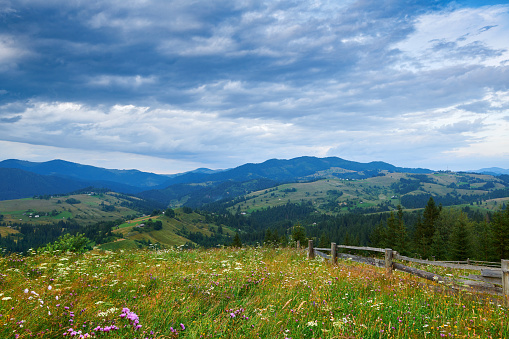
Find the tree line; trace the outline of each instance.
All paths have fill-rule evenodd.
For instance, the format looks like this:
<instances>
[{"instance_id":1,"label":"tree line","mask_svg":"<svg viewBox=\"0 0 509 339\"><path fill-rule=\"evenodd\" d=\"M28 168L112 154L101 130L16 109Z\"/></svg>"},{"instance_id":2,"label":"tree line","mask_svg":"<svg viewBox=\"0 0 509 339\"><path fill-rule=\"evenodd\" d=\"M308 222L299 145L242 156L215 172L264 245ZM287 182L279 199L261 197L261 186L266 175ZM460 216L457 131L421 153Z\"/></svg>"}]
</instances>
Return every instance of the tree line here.
<instances>
[{"instance_id":1,"label":"tree line","mask_svg":"<svg viewBox=\"0 0 509 339\"><path fill-rule=\"evenodd\" d=\"M469 208L460 209L456 207L446 208L436 204L434 198L430 197L426 206L413 225L405 224L405 212L399 207L396 213L391 212L385 220L379 223L370 236L370 244L376 247L391 248L403 254L421 257L426 259L445 260L465 260L469 258L474 260L491 261L497 261L509 258L509 208L501 208L493 213L487 213L480 217L480 213L475 213Z\"/></svg>"}]
</instances>

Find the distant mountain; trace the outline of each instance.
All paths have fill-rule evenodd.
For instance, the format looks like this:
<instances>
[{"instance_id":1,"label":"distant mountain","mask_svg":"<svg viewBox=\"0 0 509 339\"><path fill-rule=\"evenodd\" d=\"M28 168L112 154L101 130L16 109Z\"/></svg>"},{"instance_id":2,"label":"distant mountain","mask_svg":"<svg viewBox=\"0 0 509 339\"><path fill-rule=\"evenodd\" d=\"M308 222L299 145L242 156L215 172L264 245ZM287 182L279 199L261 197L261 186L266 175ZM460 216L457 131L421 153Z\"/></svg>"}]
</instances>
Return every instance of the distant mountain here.
<instances>
[{"instance_id":1,"label":"distant mountain","mask_svg":"<svg viewBox=\"0 0 509 339\"><path fill-rule=\"evenodd\" d=\"M16 168L42 175L49 175L77 179L81 181L108 182L117 183L134 187L139 187L145 189L163 184L168 178L168 176L151 173L143 172L136 170L127 170L107 169L86 165L60 160L54 160L46 162L33 162L11 159L0 162L0 168Z\"/></svg>"},{"instance_id":2,"label":"distant mountain","mask_svg":"<svg viewBox=\"0 0 509 339\"><path fill-rule=\"evenodd\" d=\"M62 194L89 186L85 183L71 179L67 179L59 177L42 175L14 168L0 168L0 200L9 200L30 197L37 195L41 195Z\"/></svg>"},{"instance_id":3,"label":"distant mountain","mask_svg":"<svg viewBox=\"0 0 509 339\"><path fill-rule=\"evenodd\" d=\"M433 172L427 169L400 168L384 162L361 163L334 157L325 158L307 157L301 157L287 160L272 159L258 164L249 163L229 170L212 170L204 168L169 176L132 170L107 169L60 160L54 160L41 163L10 159L0 162L0 168L22 170L26 173L9 171L9 176L17 179L9 183L6 175L0 177L0 188L5 187L0 192L3 200L44 194L64 193L89 186L110 189L117 192L133 194L138 193L140 197L151 199L166 203L175 202L187 202L196 206L245 194L250 191L272 187L278 183L315 180L321 178L366 179L377 175L382 171L424 174ZM28 173L36 174L40 177L27 174Z\"/></svg>"},{"instance_id":4,"label":"distant mountain","mask_svg":"<svg viewBox=\"0 0 509 339\"><path fill-rule=\"evenodd\" d=\"M272 159L258 164L249 163L235 168L218 172L197 172L193 171L171 178L164 183L169 186L170 185L186 183L200 183L209 181L220 182L231 180L236 181L245 181L263 178L272 180L278 182L286 182L298 180L309 180L318 175L318 172L325 171L336 168L345 170L344 174L338 173L333 174L336 177L350 177L358 179L370 177L381 171L409 173L419 173L424 174L433 172L431 170L419 168L407 168L397 167L384 162L379 162L362 163L346 160L336 157L321 158L311 157L300 157L287 160Z\"/></svg>"},{"instance_id":5,"label":"distant mountain","mask_svg":"<svg viewBox=\"0 0 509 339\"><path fill-rule=\"evenodd\" d=\"M325 158L307 157L300 157L287 160L272 159L259 164L246 164L232 169L210 174L200 173L188 173L169 179L166 183L169 187L142 192L138 195L145 199L153 199L168 203L185 200L187 204L196 207L222 199L229 198L248 193L250 189L255 190L268 188L284 182L308 181L326 177L350 179L364 179L378 175L382 171L421 174L433 173L428 169L400 168L384 162L361 163L334 157ZM246 183L241 185L237 183Z\"/></svg>"},{"instance_id":6,"label":"distant mountain","mask_svg":"<svg viewBox=\"0 0 509 339\"><path fill-rule=\"evenodd\" d=\"M508 174L509 176L509 169L505 169L497 167L491 167L489 168L484 168L477 170L468 171L468 172L473 173L479 173L493 175Z\"/></svg>"}]
</instances>

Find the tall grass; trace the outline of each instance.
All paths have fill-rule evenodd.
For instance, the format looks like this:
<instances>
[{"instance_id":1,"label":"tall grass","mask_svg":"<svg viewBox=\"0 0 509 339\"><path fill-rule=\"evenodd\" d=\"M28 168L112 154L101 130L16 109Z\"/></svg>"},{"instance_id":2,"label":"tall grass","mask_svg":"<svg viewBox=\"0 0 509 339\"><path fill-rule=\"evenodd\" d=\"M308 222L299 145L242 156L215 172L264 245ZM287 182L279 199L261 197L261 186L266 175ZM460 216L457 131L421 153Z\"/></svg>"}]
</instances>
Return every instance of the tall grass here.
<instances>
[{"instance_id":1,"label":"tall grass","mask_svg":"<svg viewBox=\"0 0 509 339\"><path fill-rule=\"evenodd\" d=\"M13 256L0 258L0 338L60 338L65 337L128 338L439 338L509 338L508 311L496 301L463 293L438 293L422 281L398 271L390 277L385 276L383 270L340 260L339 266L332 266L318 259L307 261L304 252L292 249L248 248L236 249L221 249L184 251L131 251L58 256L36 255L27 257Z\"/></svg>"}]
</instances>

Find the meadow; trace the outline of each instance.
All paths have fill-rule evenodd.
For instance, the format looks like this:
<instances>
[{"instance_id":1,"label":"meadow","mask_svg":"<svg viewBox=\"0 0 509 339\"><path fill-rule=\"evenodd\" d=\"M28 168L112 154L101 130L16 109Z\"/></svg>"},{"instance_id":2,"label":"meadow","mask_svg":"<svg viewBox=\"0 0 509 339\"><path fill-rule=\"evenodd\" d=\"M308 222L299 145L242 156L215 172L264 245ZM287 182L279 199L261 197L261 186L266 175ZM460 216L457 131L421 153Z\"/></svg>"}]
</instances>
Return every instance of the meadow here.
<instances>
[{"instance_id":1,"label":"meadow","mask_svg":"<svg viewBox=\"0 0 509 339\"><path fill-rule=\"evenodd\" d=\"M462 292L446 293L439 290L442 286L399 272L386 276L383 269L340 260L338 266L332 266L320 259L307 260L305 251L289 248L252 247L237 249L181 250L177 248L159 251L139 250L52 255L36 254L25 257L13 255L0 258L0 338L282 338L509 338L508 310L499 301L486 296Z\"/></svg>"},{"instance_id":2,"label":"meadow","mask_svg":"<svg viewBox=\"0 0 509 339\"><path fill-rule=\"evenodd\" d=\"M350 205L351 208L367 208L390 202L394 207L401 203L401 192L394 191L391 185L397 183L402 179L411 180L417 180L407 174L399 173L386 173L386 175L359 180L346 180L334 178L330 178L309 182L302 182L283 184L274 189L256 191L245 195L245 200L228 208L231 213L235 213L239 207L242 212L248 213L270 207L280 206L290 202L297 203L310 202L319 213L332 213L326 203L340 204L349 201L356 204ZM448 194L469 195L481 195L489 192L480 188L490 180L489 176L471 174L470 177L478 179L479 183L472 184L469 189L452 188L448 186L454 183L458 185L469 183L460 181L464 175L450 173L438 173L427 176L436 183L423 183L419 189L410 194L421 194L428 193L434 196L444 196ZM497 210L501 203L508 202L509 198L504 198L485 200L482 206L472 206L473 209L480 210L484 212ZM345 206L333 212L347 213L350 209ZM341 191L341 196L330 195L330 191ZM504 187L501 183L495 183L495 188L500 189ZM469 204L462 204L457 206L466 206Z\"/></svg>"}]
</instances>

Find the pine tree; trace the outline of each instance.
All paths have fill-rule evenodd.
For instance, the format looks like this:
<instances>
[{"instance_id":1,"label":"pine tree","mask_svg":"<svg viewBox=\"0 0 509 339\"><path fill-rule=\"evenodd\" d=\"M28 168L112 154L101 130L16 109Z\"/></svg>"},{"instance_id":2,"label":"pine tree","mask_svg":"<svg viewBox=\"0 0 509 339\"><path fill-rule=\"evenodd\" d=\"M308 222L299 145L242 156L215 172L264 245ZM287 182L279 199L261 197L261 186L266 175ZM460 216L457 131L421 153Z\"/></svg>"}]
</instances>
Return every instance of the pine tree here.
<instances>
[{"instance_id":1,"label":"pine tree","mask_svg":"<svg viewBox=\"0 0 509 339\"><path fill-rule=\"evenodd\" d=\"M396 241L396 249L399 253L406 254L407 254L408 250L408 238L406 226L403 218L404 216L403 211L401 205L398 205L397 208L398 208L396 224L396 231L395 235Z\"/></svg>"},{"instance_id":2,"label":"pine tree","mask_svg":"<svg viewBox=\"0 0 509 339\"><path fill-rule=\"evenodd\" d=\"M416 226L416 230L414 240L415 245L416 249L424 258L429 258L431 251L431 246L433 238L435 231L435 223L440 215L441 210L441 206L439 207L436 206L433 198L431 196L426 206L423 213L423 217L422 222L418 222Z\"/></svg>"},{"instance_id":3,"label":"pine tree","mask_svg":"<svg viewBox=\"0 0 509 339\"><path fill-rule=\"evenodd\" d=\"M383 224L381 220L380 222L375 228L372 232L370 236L370 244L375 247L383 248L387 248L386 239L386 235L387 231L385 226Z\"/></svg>"},{"instance_id":4,"label":"pine tree","mask_svg":"<svg viewBox=\"0 0 509 339\"><path fill-rule=\"evenodd\" d=\"M300 241L301 246L306 246L307 244L308 239L306 235L306 231L305 231L304 227L303 227L299 225L295 225L292 230L292 240L296 242L299 241Z\"/></svg>"},{"instance_id":5,"label":"pine tree","mask_svg":"<svg viewBox=\"0 0 509 339\"><path fill-rule=\"evenodd\" d=\"M233 247L241 248L242 247L242 243L238 232L237 231L231 245Z\"/></svg>"},{"instance_id":6,"label":"pine tree","mask_svg":"<svg viewBox=\"0 0 509 339\"><path fill-rule=\"evenodd\" d=\"M442 211L439 217L434 224L435 230L432 240L430 251L430 256L434 256L438 260L445 260L450 259L452 255L450 250L451 244L450 238L455 224L459 218L460 212L458 209L449 208Z\"/></svg>"},{"instance_id":7,"label":"pine tree","mask_svg":"<svg viewBox=\"0 0 509 339\"><path fill-rule=\"evenodd\" d=\"M269 244L272 240L273 236L272 235L272 231L269 229L267 229L265 233L264 243L267 244Z\"/></svg>"},{"instance_id":8,"label":"pine tree","mask_svg":"<svg viewBox=\"0 0 509 339\"><path fill-rule=\"evenodd\" d=\"M461 212L460 213L459 217L454 224L453 231L451 237L451 260L464 260L469 258L470 247L469 234L469 223L468 218L465 213Z\"/></svg>"},{"instance_id":9,"label":"pine tree","mask_svg":"<svg viewBox=\"0 0 509 339\"><path fill-rule=\"evenodd\" d=\"M386 247L394 250L398 250L399 252L397 241L397 237L398 229L396 219L393 212L391 211L389 216L387 220L386 235Z\"/></svg>"},{"instance_id":10,"label":"pine tree","mask_svg":"<svg viewBox=\"0 0 509 339\"><path fill-rule=\"evenodd\" d=\"M495 254L496 260L505 259L509 259L509 207L504 210L500 210L495 213L492 224L492 241L493 247Z\"/></svg>"},{"instance_id":11,"label":"pine tree","mask_svg":"<svg viewBox=\"0 0 509 339\"><path fill-rule=\"evenodd\" d=\"M478 222L474 224L474 234L472 238L475 249L475 253L477 253L476 259L488 261L492 258L493 254L493 249L491 243L491 232L489 220L487 214L485 218L482 222Z\"/></svg>"},{"instance_id":12,"label":"pine tree","mask_svg":"<svg viewBox=\"0 0 509 339\"><path fill-rule=\"evenodd\" d=\"M319 246L317 247L324 248L328 248L331 246L331 242L329 236L326 232L322 232L319 243Z\"/></svg>"}]
</instances>

